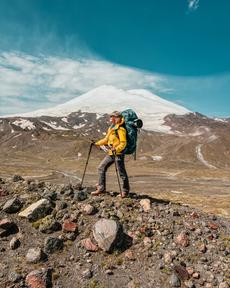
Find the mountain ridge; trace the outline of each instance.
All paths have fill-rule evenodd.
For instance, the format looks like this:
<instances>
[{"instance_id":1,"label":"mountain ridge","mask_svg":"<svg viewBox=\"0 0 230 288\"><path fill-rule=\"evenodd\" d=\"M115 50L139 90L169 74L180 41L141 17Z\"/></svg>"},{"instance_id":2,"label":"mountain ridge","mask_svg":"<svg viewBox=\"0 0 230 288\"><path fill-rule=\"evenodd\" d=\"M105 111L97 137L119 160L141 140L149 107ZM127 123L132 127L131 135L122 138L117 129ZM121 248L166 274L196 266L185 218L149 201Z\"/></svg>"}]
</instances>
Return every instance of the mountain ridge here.
<instances>
[{"instance_id":1,"label":"mountain ridge","mask_svg":"<svg viewBox=\"0 0 230 288\"><path fill-rule=\"evenodd\" d=\"M171 114L183 115L190 112L189 110L179 105L166 100L154 94L147 90L141 89L135 89L126 91L122 89L119 89L113 86L104 85L98 87L71 100L53 107L54 108L41 109L31 112L23 113L21 114L7 115L1 118L18 117L35 117L48 116L63 117L78 111L92 113L97 113L99 117L105 114L108 114L115 110L121 111L130 108L136 111L138 116L143 119L144 125L144 129L148 130L163 131L167 132L170 130L167 126L163 125L164 121L163 119L166 115Z\"/></svg>"}]
</instances>

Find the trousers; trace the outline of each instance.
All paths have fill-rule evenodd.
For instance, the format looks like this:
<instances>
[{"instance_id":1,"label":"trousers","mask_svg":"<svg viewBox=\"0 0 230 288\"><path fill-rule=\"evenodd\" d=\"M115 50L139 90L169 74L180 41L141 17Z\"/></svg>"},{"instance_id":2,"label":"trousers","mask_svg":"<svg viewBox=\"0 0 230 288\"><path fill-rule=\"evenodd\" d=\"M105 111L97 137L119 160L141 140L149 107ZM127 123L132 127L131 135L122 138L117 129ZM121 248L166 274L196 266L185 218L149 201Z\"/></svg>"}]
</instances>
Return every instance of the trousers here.
<instances>
[{"instance_id":1,"label":"trousers","mask_svg":"<svg viewBox=\"0 0 230 288\"><path fill-rule=\"evenodd\" d=\"M118 156L110 155L106 155L105 157L100 164L98 168L99 178L98 185L99 183L99 191L106 191L106 173L109 167L116 161L118 170L122 184L122 191L128 194L130 189L128 176L125 168L125 164L124 159L125 159L125 155L116 155Z\"/></svg>"}]
</instances>

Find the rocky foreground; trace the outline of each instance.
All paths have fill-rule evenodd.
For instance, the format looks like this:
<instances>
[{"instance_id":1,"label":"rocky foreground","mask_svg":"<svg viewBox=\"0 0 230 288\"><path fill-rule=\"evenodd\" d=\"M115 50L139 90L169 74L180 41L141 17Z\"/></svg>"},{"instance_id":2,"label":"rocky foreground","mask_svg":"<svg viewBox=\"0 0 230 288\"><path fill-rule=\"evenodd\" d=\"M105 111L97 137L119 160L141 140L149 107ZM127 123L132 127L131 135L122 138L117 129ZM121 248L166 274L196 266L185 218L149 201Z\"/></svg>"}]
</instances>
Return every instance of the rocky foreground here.
<instances>
[{"instance_id":1,"label":"rocky foreground","mask_svg":"<svg viewBox=\"0 0 230 288\"><path fill-rule=\"evenodd\" d=\"M193 208L155 199L141 195L131 194L129 198L121 199L116 192L111 192L101 196L93 197L89 194L93 188L89 187L82 190L73 185L59 185L31 180L25 180L16 174L12 179L0 179L0 287L28 287L35 288L58 287L85 287L89 288L122 287L132 288L143 287L214 287L225 288L230 287L230 225L229 220L204 213Z\"/></svg>"}]
</instances>

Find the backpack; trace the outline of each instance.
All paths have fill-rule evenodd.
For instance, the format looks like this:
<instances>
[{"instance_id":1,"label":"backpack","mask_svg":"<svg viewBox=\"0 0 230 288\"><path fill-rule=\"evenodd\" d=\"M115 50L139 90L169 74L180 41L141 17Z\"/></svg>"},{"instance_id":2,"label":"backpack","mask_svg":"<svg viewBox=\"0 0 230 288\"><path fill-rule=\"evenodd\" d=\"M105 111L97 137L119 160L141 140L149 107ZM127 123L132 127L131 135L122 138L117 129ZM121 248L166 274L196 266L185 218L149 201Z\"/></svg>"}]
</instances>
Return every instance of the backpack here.
<instances>
[{"instance_id":1,"label":"backpack","mask_svg":"<svg viewBox=\"0 0 230 288\"><path fill-rule=\"evenodd\" d=\"M137 135L138 129L142 127L143 125L143 121L137 117L136 113L131 109L128 109L121 112L121 114L124 118L125 122L122 126L126 129L127 133L127 143L126 147L124 151L124 154L132 154L136 152L137 140Z\"/></svg>"}]
</instances>

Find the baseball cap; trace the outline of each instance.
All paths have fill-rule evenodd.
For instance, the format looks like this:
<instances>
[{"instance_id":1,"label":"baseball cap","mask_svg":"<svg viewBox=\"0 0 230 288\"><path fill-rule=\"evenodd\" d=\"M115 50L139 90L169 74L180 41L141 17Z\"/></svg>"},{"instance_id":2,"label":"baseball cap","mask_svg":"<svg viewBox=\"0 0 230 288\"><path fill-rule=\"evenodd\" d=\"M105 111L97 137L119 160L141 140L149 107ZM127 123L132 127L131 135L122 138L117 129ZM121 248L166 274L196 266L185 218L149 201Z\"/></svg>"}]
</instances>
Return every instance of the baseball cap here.
<instances>
[{"instance_id":1,"label":"baseball cap","mask_svg":"<svg viewBox=\"0 0 230 288\"><path fill-rule=\"evenodd\" d=\"M114 116L115 117L122 117L121 113L118 111L113 111L110 115L110 117Z\"/></svg>"}]
</instances>

